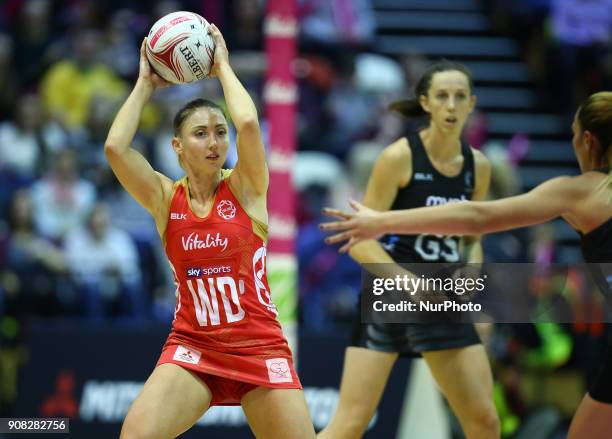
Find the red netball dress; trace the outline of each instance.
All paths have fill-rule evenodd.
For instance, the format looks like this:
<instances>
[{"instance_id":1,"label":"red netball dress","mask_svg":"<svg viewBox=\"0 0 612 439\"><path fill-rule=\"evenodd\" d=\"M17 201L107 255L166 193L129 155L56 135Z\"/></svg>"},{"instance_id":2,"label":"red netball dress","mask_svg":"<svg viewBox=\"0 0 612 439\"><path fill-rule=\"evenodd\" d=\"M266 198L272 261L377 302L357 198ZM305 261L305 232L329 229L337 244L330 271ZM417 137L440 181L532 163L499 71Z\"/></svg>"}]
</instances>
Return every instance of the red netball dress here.
<instances>
[{"instance_id":1,"label":"red netball dress","mask_svg":"<svg viewBox=\"0 0 612 439\"><path fill-rule=\"evenodd\" d=\"M191 210L189 193L186 176L175 184L165 236L165 249L172 268L177 286L175 316L170 334L157 365L170 362L198 373L211 389L213 394L212 405L238 405L244 393L258 386L273 388L302 388L293 366L291 352L276 318L277 310L271 299L266 274L266 249L267 227L248 216L230 189L227 179L230 172L224 171L224 177L218 187L211 211L206 218L197 217Z\"/></svg>"}]
</instances>

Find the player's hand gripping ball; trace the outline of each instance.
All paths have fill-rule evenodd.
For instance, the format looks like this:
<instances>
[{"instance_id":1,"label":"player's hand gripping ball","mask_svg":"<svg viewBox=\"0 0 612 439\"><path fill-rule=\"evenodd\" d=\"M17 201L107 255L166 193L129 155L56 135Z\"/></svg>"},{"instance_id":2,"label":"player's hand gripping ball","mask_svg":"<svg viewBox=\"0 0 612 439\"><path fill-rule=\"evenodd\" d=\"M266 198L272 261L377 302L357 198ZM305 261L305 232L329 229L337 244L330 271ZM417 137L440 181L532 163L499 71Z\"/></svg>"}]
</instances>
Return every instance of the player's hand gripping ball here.
<instances>
[{"instance_id":1,"label":"player's hand gripping ball","mask_svg":"<svg viewBox=\"0 0 612 439\"><path fill-rule=\"evenodd\" d=\"M209 23L201 16L195 13L184 11L169 13L157 21L152 27L148 35L146 45L146 55L152 67L161 77L170 82L176 84L193 82L208 77L214 60L215 45L212 37L208 32Z\"/></svg>"}]
</instances>

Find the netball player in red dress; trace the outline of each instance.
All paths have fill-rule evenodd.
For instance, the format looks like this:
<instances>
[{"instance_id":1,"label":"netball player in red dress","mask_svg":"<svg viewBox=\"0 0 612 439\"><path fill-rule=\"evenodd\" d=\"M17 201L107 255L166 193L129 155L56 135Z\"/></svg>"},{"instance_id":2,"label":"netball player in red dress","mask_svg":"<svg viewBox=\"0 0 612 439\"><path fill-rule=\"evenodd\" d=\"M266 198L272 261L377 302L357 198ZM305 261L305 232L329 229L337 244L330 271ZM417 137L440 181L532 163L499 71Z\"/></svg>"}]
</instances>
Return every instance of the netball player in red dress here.
<instances>
[{"instance_id":1,"label":"netball player in red dress","mask_svg":"<svg viewBox=\"0 0 612 439\"><path fill-rule=\"evenodd\" d=\"M172 328L157 365L130 409L122 427L121 438L174 438L188 429L213 405L242 405L251 429L258 438L315 438L314 433L299 380L293 368L291 353L276 318L277 312L271 300L266 273L267 207L268 173L256 110L252 100L231 69L224 40L218 29L211 24L211 32L216 44L212 73L220 80L230 114L237 131L238 162L233 170L222 169L228 150L228 124L222 110L214 103L201 99L188 103L176 115L172 145L187 176L176 182L155 171L143 156L130 147L143 107L155 89L169 85L153 72L141 47L139 78L132 92L115 118L105 144L106 156L115 174L123 186L154 218L175 276L177 300Z\"/></svg>"}]
</instances>

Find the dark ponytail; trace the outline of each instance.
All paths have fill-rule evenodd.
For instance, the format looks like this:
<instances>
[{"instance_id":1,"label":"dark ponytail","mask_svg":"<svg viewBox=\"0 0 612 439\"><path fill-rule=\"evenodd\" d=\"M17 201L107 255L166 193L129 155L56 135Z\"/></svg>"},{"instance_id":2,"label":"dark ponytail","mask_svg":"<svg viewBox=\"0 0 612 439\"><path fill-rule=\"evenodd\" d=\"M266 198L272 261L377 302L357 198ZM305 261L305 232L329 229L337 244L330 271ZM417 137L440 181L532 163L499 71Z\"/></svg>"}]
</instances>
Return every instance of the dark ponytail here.
<instances>
[{"instance_id":1,"label":"dark ponytail","mask_svg":"<svg viewBox=\"0 0 612 439\"><path fill-rule=\"evenodd\" d=\"M406 117L411 118L419 118L427 115L420 103L415 97L413 99L397 101L390 104L388 108L389 110L394 111Z\"/></svg>"},{"instance_id":2,"label":"dark ponytail","mask_svg":"<svg viewBox=\"0 0 612 439\"><path fill-rule=\"evenodd\" d=\"M427 96L433 77L436 73L448 71L458 71L464 74L468 79L470 94L473 89L473 84L472 75L469 69L463 64L456 62L442 59L429 66L425 71L417 83L415 89L415 98L393 102L388 106L389 110L397 112L407 117L412 118L422 117L428 114L422 107L420 103L420 96Z\"/></svg>"}]
</instances>

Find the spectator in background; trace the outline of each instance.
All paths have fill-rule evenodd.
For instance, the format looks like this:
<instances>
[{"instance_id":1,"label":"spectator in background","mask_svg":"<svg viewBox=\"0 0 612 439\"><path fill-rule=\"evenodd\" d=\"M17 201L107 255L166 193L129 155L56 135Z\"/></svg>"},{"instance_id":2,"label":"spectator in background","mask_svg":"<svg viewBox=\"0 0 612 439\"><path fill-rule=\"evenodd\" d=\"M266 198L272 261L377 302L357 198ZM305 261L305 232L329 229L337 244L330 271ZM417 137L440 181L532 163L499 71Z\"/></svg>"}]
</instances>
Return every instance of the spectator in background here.
<instances>
[{"instance_id":1,"label":"spectator in background","mask_svg":"<svg viewBox=\"0 0 612 439\"><path fill-rule=\"evenodd\" d=\"M549 77L553 84L563 110L567 111L574 107L576 102L580 102L593 92L601 90L603 85L603 79L600 72L606 53L612 49L612 2L608 0L552 0L551 6L552 54Z\"/></svg>"},{"instance_id":2,"label":"spectator in background","mask_svg":"<svg viewBox=\"0 0 612 439\"><path fill-rule=\"evenodd\" d=\"M343 44L364 45L370 42L373 38L375 30L375 22L371 5L369 0L300 0L301 30L305 39L321 43L336 45Z\"/></svg>"},{"instance_id":3,"label":"spectator in background","mask_svg":"<svg viewBox=\"0 0 612 439\"><path fill-rule=\"evenodd\" d=\"M8 281L3 284L7 292L8 306L19 310L19 314L35 313L37 315L50 315L58 311L57 292L58 287L57 277L61 276L67 272L67 265L61 250L48 241L37 234L34 227L34 211L31 195L26 189L16 191L11 201L9 213L9 222L10 236L6 245L5 258L7 272L1 277Z\"/></svg>"},{"instance_id":4,"label":"spectator in background","mask_svg":"<svg viewBox=\"0 0 612 439\"><path fill-rule=\"evenodd\" d=\"M96 56L101 47L101 36L98 31L91 29L86 29L77 33L71 41L73 48L73 59L63 59L52 65L42 79L41 84L41 91L46 108L67 128L72 131L82 127L88 119L91 103L94 96L101 95L113 98L121 98L127 90L125 83L113 71L97 60Z\"/></svg>"},{"instance_id":5,"label":"spectator in background","mask_svg":"<svg viewBox=\"0 0 612 439\"><path fill-rule=\"evenodd\" d=\"M298 233L296 241L296 253L298 258L300 307L301 321L304 327L320 330L329 329L334 323L350 321L354 314L354 310L360 285L360 268L348 256L329 251L330 247L325 245L323 233L317 225L324 219L321 215L322 208L327 204L339 205L340 200L344 201L349 193L349 184L341 162L330 154L315 152L299 152L296 157L293 170L293 179L298 199Z\"/></svg>"},{"instance_id":6,"label":"spectator in background","mask_svg":"<svg viewBox=\"0 0 612 439\"><path fill-rule=\"evenodd\" d=\"M23 5L18 18L12 24L15 37L15 46L19 48L15 53L15 67L24 88L29 89L37 86L41 76L51 62L54 37L51 16L51 0L26 0Z\"/></svg>"},{"instance_id":7,"label":"spectator in background","mask_svg":"<svg viewBox=\"0 0 612 439\"><path fill-rule=\"evenodd\" d=\"M71 149L65 149L55 154L51 169L48 175L34 184L32 188L33 199L37 210L34 220L39 232L46 236L59 241L68 230L81 224L96 200L96 190L92 183L79 177L79 167L75 151Z\"/></svg>"},{"instance_id":8,"label":"spectator in background","mask_svg":"<svg viewBox=\"0 0 612 439\"><path fill-rule=\"evenodd\" d=\"M0 33L0 119L11 117L19 91L21 85L17 73L14 68L14 42L10 36Z\"/></svg>"},{"instance_id":9,"label":"spectator in background","mask_svg":"<svg viewBox=\"0 0 612 439\"><path fill-rule=\"evenodd\" d=\"M74 0L65 3L59 13L59 19L69 24L71 30L78 32L89 29L101 29L108 18L105 12L109 11L109 1L103 2L96 0Z\"/></svg>"},{"instance_id":10,"label":"spectator in background","mask_svg":"<svg viewBox=\"0 0 612 439\"><path fill-rule=\"evenodd\" d=\"M373 125L377 119L372 117L373 102L366 94L356 89L352 75L348 73L339 78L327 97L325 104L325 108L331 120L331 126L325 137L325 149L340 158L344 159L351 144L368 133L366 128L375 129Z\"/></svg>"},{"instance_id":11,"label":"spectator in background","mask_svg":"<svg viewBox=\"0 0 612 439\"><path fill-rule=\"evenodd\" d=\"M295 62L295 73L298 79L299 97L297 104L299 113L298 118L298 144L300 150L315 150L321 147L321 140L325 135L325 131L328 127L330 122L324 109L324 103L328 93L336 80L336 72L331 60L318 54L313 53L303 55Z\"/></svg>"},{"instance_id":12,"label":"spectator in background","mask_svg":"<svg viewBox=\"0 0 612 439\"><path fill-rule=\"evenodd\" d=\"M226 27L231 35L229 35L231 46L243 50L260 50L263 45L262 31L263 27L262 25L263 19L264 9L261 2L254 0L235 0L230 3L230 11L231 15L230 20L231 25Z\"/></svg>"},{"instance_id":13,"label":"spectator in background","mask_svg":"<svg viewBox=\"0 0 612 439\"><path fill-rule=\"evenodd\" d=\"M129 9L120 9L113 13L105 29L106 44L101 49L100 59L107 65L123 78L130 78L138 73L139 60L137 56L138 42L134 35L139 33L131 28L138 24L138 22L133 11ZM141 34L145 34L148 30L144 28L139 30Z\"/></svg>"},{"instance_id":14,"label":"spectator in background","mask_svg":"<svg viewBox=\"0 0 612 439\"><path fill-rule=\"evenodd\" d=\"M507 149L501 144L491 143L483 150L491 163L491 184L489 192L489 199L496 199L510 197L519 193L521 186L520 176L511 161ZM485 235L482 242L486 262L512 263L529 260L528 255L529 235L526 229L516 229L498 233Z\"/></svg>"},{"instance_id":15,"label":"spectator in background","mask_svg":"<svg viewBox=\"0 0 612 439\"><path fill-rule=\"evenodd\" d=\"M341 159L345 158L351 144L355 141L373 134L377 129L378 116L380 112L373 95L363 88L358 80L356 65L356 57L349 51L336 59L337 74L332 85L324 99L324 109L327 120L326 130L323 134L324 141L318 140L318 148L330 153Z\"/></svg>"},{"instance_id":16,"label":"spectator in background","mask_svg":"<svg viewBox=\"0 0 612 439\"><path fill-rule=\"evenodd\" d=\"M110 315L129 315L133 317L145 317L147 313L146 308L146 300L142 286L138 255L135 245L127 233L110 225L108 207L104 204L97 204L91 211L84 227L73 228L67 234L65 240L65 254L71 274L78 287L84 301L86 317L95 319Z\"/></svg>"},{"instance_id":17,"label":"spectator in background","mask_svg":"<svg viewBox=\"0 0 612 439\"><path fill-rule=\"evenodd\" d=\"M99 190L103 190L109 179L114 178L106 165L103 153L100 150L103 145L108 127L111 123L118 106L119 102L108 97L99 95L92 98L88 115L85 125L77 132L73 132L72 143L77 147L76 150L82 170L82 176L93 182Z\"/></svg>"},{"instance_id":18,"label":"spectator in background","mask_svg":"<svg viewBox=\"0 0 612 439\"><path fill-rule=\"evenodd\" d=\"M155 168L172 179L177 181L184 173L179 163L174 152L170 147L173 136L173 115L177 112L180 107L180 103L172 99L167 99L166 104L162 109L161 120L156 134L152 140L152 150L154 158ZM120 192L125 194L125 191L121 190Z\"/></svg>"},{"instance_id":19,"label":"spectator in background","mask_svg":"<svg viewBox=\"0 0 612 439\"><path fill-rule=\"evenodd\" d=\"M66 134L56 122L47 120L38 95L33 94L27 94L20 97L16 105L14 121L7 121L0 123L0 169L16 174L21 180L32 181L46 165L46 155L53 151L57 151L66 145L68 139Z\"/></svg>"},{"instance_id":20,"label":"spectator in background","mask_svg":"<svg viewBox=\"0 0 612 439\"><path fill-rule=\"evenodd\" d=\"M116 178L111 174L105 183L104 190L100 198L107 204L115 226L129 233L129 235L139 243L151 246L157 246L157 239L158 233L154 223L147 211L136 202L124 191ZM141 143L137 142L134 145L137 150L142 151Z\"/></svg>"},{"instance_id":21,"label":"spectator in background","mask_svg":"<svg viewBox=\"0 0 612 439\"><path fill-rule=\"evenodd\" d=\"M505 34L509 35L520 43L523 49L524 55L533 72L541 82L546 82L546 59L545 52L546 28L545 24L550 14L551 0L496 0L483 2L484 6L490 8L492 22Z\"/></svg>"}]
</instances>

